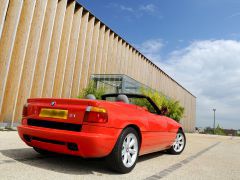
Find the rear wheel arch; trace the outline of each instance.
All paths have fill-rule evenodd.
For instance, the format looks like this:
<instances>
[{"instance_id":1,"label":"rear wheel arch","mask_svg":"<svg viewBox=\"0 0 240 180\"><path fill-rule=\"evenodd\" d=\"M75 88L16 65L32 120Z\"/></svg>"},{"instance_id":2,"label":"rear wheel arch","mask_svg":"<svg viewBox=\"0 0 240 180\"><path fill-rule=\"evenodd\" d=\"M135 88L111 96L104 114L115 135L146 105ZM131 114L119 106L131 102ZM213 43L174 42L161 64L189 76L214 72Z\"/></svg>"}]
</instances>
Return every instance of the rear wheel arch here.
<instances>
[{"instance_id":1,"label":"rear wheel arch","mask_svg":"<svg viewBox=\"0 0 240 180\"><path fill-rule=\"evenodd\" d=\"M139 141L139 149L141 149L142 140L142 136L140 128L136 125L134 124L131 124L127 125L127 126L123 128L123 130L130 127L134 129L134 131L135 129L138 135Z\"/></svg>"},{"instance_id":2,"label":"rear wheel arch","mask_svg":"<svg viewBox=\"0 0 240 180\"><path fill-rule=\"evenodd\" d=\"M116 140L112 149L110 153L111 153L114 148L114 147L116 144L123 131L128 128L133 128L137 133L139 140L139 151L141 149L142 141L142 136L140 128L136 125L134 124L129 124L124 127L122 129L116 138Z\"/></svg>"},{"instance_id":3,"label":"rear wheel arch","mask_svg":"<svg viewBox=\"0 0 240 180\"><path fill-rule=\"evenodd\" d=\"M131 171L135 166L137 162L139 152L140 148L140 135L137 129L136 130L137 126L131 125L127 125L126 127L122 129L121 133L112 151L106 158L106 162L111 169L117 172L123 173L127 173ZM128 142L124 139L128 138L128 136L132 136L129 138L136 138L134 142L138 143L138 146L135 146L135 153L133 153L131 157L130 152L131 151L127 149L132 149L132 146L129 146L125 144L125 146L124 146L124 142ZM134 158L130 161L130 165L126 165L128 162L129 157ZM126 162L125 161L125 156L127 157ZM125 154L123 154L124 152L125 151ZM127 148L125 149L124 147L125 147ZM123 158L124 155L124 160ZM133 161L133 164L131 164L132 163ZM127 152L127 156L126 154Z\"/></svg>"}]
</instances>

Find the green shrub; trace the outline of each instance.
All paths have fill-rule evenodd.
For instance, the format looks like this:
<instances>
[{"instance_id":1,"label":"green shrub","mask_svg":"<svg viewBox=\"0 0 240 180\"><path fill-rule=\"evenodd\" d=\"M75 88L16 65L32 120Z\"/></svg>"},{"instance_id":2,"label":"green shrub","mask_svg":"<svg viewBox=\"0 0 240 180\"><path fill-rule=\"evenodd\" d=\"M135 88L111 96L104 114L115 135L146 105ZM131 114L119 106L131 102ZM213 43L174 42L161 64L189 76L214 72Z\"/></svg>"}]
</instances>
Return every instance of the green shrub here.
<instances>
[{"instance_id":1,"label":"green shrub","mask_svg":"<svg viewBox=\"0 0 240 180\"><path fill-rule=\"evenodd\" d=\"M80 96L79 94L78 98L85 98L88 94L92 94L95 95L96 99L101 99L101 97L104 93L105 95L106 89L102 86L97 88L94 82L95 81L90 81L87 87L81 90L83 91L80 92Z\"/></svg>"},{"instance_id":2,"label":"green shrub","mask_svg":"<svg viewBox=\"0 0 240 180\"><path fill-rule=\"evenodd\" d=\"M142 88L140 91L143 94L151 98L156 104L162 112L165 111L165 115L173 119L178 122L180 121L184 114L184 108L180 105L179 101L176 101L173 99L168 98L164 95L155 91L154 91L147 89ZM140 106L144 106L147 107L150 112L153 112L154 110L152 106L144 100L140 99L136 99L134 103Z\"/></svg>"},{"instance_id":3,"label":"green shrub","mask_svg":"<svg viewBox=\"0 0 240 180\"><path fill-rule=\"evenodd\" d=\"M184 107L181 106L179 102L180 101L176 101L172 99L169 99L167 103L168 103L167 106L168 111L167 116L177 121L178 123L183 116L184 114Z\"/></svg>"},{"instance_id":4,"label":"green shrub","mask_svg":"<svg viewBox=\"0 0 240 180\"><path fill-rule=\"evenodd\" d=\"M214 134L213 130L214 129L210 127L206 127L204 130L204 133L207 134Z\"/></svg>"},{"instance_id":5,"label":"green shrub","mask_svg":"<svg viewBox=\"0 0 240 180\"><path fill-rule=\"evenodd\" d=\"M219 135L226 135L226 134L222 128L221 128L219 124L218 125L215 129L214 132L214 134Z\"/></svg>"}]
</instances>

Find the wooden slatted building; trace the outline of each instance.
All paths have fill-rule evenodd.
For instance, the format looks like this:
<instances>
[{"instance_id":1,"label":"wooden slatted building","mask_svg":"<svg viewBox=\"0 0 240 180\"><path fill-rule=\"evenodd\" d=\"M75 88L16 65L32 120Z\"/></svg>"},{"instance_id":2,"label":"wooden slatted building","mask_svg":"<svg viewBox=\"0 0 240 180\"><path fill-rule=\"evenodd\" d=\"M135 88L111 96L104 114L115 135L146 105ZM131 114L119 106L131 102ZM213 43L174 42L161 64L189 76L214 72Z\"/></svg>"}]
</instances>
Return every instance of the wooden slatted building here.
<instances>
[{"instance_id":1,"label":"wooden slatted building","mask_svg":"<svg viewBox=\"0 0 240 180\"><path fill-rule=\"evenodd\" d=\"M180 101L185 108L185 115L182 123L187 131L193 131L195 125L196 97L179 84L131 45L74 0L1 0L0 11L0 126L11 126L20 121L22 108L28 97L52 97L73 98L79 95L80 90L86 86L90 79L91 74L124 74L152 88L162 92L166 95Z\"/></svg>"}]
</instances>

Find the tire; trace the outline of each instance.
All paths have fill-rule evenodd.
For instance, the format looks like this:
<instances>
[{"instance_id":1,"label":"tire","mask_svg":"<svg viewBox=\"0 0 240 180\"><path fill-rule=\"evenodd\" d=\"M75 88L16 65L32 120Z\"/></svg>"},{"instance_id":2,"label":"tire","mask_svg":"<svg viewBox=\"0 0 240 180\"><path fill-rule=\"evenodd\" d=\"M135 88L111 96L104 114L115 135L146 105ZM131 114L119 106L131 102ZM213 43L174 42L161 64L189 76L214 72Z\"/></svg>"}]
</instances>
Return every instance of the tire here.
<instances>
[{"instance_id":1,"label":"tire","mask_svg":"<svg viewBox=\"0 0 240 180\"><path fill-rule=\"evenodd\" d=\"M32 148L38 153L44 155L48 155L52 153L46 150L45 150L35 147Z\"/></svg>"},{"instance_id":2,"label":"tire","mask_svg":"<svg viewBox=\"0 0 240 180\"><path fill-rule=\"evenodd\" d=\"M174 143L168 151L169 153L174 155L178 155L182 153L185 147L186 143L186 138L184 133L182 132L184 131L179 130L176 136L175 142Z\"/></svg>"},{"instance_id":3,"label":"tire","mask_svg":"<svg viewBox=\"0 0 240 180\"><path fill-rule=\"evenodd\" d=\"M130 127L125 129L124 129L118 139L111 153L106 159L109 168L115 171L123 174L125 173L129 173L135 166L138 159L140 144L139 140L139 136L135 129L134 129Z\"/></svg>"}]
</instances>

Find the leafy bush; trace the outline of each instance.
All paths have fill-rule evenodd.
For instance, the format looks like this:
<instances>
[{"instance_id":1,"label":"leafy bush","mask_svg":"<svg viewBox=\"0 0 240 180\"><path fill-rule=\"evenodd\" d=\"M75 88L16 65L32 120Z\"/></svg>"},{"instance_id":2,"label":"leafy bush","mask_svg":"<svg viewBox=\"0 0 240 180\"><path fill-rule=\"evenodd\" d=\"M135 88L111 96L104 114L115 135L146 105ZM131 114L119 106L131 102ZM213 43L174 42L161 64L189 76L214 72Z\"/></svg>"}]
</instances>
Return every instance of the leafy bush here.
<instances>
[{"instance_id":1,"label":"leafy bush","mask_svg":"<svg viewBox=\"0 0 240 180\"><path fill-rule=\"evenodd\" d=\"M97 88L94 82L95 81L90 81L87 87L81 90L83 91L80 92L80 96L79 94L78 98L85 98L88 94L92 94L95 95L96 99L101 99L101 97L104 93L105 95L106 89L102 86Z\"/></svg>"},{"instance_id":2,"label":"leafy bush","mask_svg":"<svg viewBox=\"0 0 240 180\"><path fill-rule=\"evenodd\" d=\"M154 91L147 89L142 88L140 91L143 94L151 98L156 104L162 112L164 112L165 115L173 119L178 122L180 121L184 114L184 107L181 106L179 102L180 101L176 101L173 99L168 98L164 95L155 91ZM150 104L145 101L141 99L136 99L134 103L140 106L144 106L147 107L150 112L153 112L154 110L153 108Z\"/></svg>"},{"instance_id":3,"label":"leafy bush","mask_svg":"<svg viewBox=\"0 0 240 180\"><path fill-rule=\"evenodd\" d=\"M172 99L170 99L168 100L167 109L168 111L167 116L177 121L178 123L183 116L184 114L184 107L181 106L179 101L176 101Z\"/></svg>"},{"instance_id":4,"label":"leafy bush","mask_svg":"<svg viewBox=\"0 0 240 180\"><path fill-rule=\"evenodd\" d=\"M214 129L210 127L205 128L204 133L209 134L224 135L226 135L225 131L223 131L225 130L221 128L219 124L218 124L216 128Z\"/></svg>"},{"instance_id":5,"label":"leafy bush","mask_svg":"<svg viewBox=\"0 0 240 180\"><path fill-rule=\"evenodd\" d=\"M204 133L207 134L214 134L213 130L214 129L210 127L206 127L204 130Z\"/></svg>"},{"instance_id":6,"label":"leafy bush","mask_svg":"<svg viewBox=\"0 0 240 180\"><path fill-rule=\"evenodd\" d=\"M214 132L214 134L219 135L226 135L226 134L222 128L221 128L219 124L218 125L215 129Z\"/></svg>"}]
</instances>

